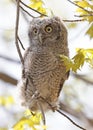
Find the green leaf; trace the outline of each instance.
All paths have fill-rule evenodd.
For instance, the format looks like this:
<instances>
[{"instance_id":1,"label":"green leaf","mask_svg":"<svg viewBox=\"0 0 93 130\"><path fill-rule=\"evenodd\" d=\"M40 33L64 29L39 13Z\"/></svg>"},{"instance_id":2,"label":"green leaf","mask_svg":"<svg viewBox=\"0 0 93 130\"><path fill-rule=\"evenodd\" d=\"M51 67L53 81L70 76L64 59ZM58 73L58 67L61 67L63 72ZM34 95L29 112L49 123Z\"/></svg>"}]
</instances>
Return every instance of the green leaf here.
<instances>
[{"instance_id":1,"label":"green leaf","mask_svg":"<svg viewBox=\"0 0 93 130\"><path fill-rule=\"evenodd\" d=\"M90 39L93 38L93 24L91 24L91 25L87 31L86 34L89 35Z\"/></svg>"},{"instance_id":2,"label":"green leaf","mask_svg":"<svg viewBox=\"0 0 93 130\"><path fill-rule=\"evenodd\" d=\"M71 59L73 60L75 65L74 65L77 71L78 68L79 70L80 68L81 67L82 67L84 63L85 56L83 51L78 51L78 53Z\"/></svg>"},{"instance_id":3,"label":"green leaf","mask_svg":"<svg viewBox=\"0 0 93 130\"><path fill-rule=\"evenodd\" d=\"M77 54L71 59L66 56L62 55L60 55L61 60L63 61L67 71L71 70L75 72L77 72L77 70L80 70L82 66L83 66L85 62L88 63L89 63L89 65L93 67L93 49L87 49L80 48L76 49Z\"/></svg>"},{"instance_id":4,"label":"green leaf","mask_svg":"<svg viewBox=\"0 0 93 130\"><path fill-rule=\"evenodd\" d=\"M8 96L4 97L5 96L0 96L0 105L4 106L8 106L14 104L14 100L12 96Z\"/></svg>"},{"instance_id":5,"label":"green leaf","mask_svg":"<svg viewBox=\"0 0 93 130\"><path fill-rule=\"evenodd\" d=\"M31 127L33 129L31 130L36 130L34 126L34 124L31 120L26 118L27 117L24 117L20 119L20 121L13 126L13 130L24 130L24 125L27 125Z\"/></svg>"},{"instance_id":6,"label":"green leaf","mask_svg":"<svg viewBox=\"0 0 93 130\"><path fill-rule=\"evenodd\" d=\"M25 113L25 117L23 117L13 126L13 130L24 130L24 126L27 125L28 126L33 130L37 130L36 127L38 125L40 127L42 128L41 129L45 126L43 126L41 127L40 122L41 122L42 116L42 114L38 112L31 112L28 108Z\"/></svg>"},{"instance_id":7,"label":"green leaf","mask_svg":"<svg viewBox=\"0 0 93 130\"><path fill-rule=\"evenodd\" d=\"M77 7L76 12L78 12L80 14L80 17L81 17L90 23L93 22L93 4L90 3L88 0L78 0L78 1L75 1L76 4L77 4L77 6L80 6L80 7ZM81 8L80 8L81 7Z\"/></svg>"},{"instance_id":8,"label":"green leaf","mask_svg":"<svg viewBox=\"0 0 93 130\"><path fill-rule=\"evenodd\" d=\"M30 2L29 7L30 7L37 10L39 12L46 15L47 13L46 9L44 5L44 2L41 0L30 0L31 4Z\"/></svg>"},{"instance_id":9,"label":"green leaf","mask_svg":"<svg viewBox=\"0 0 93 130\"><path fill-rule=\"evenodd\" d=\"M60 55L61 60L63 61L66 68L66 71L70 71L68 70L72 69L73 63L73 61L66 56L64 55Z\"/></svg>"}]
</instances>

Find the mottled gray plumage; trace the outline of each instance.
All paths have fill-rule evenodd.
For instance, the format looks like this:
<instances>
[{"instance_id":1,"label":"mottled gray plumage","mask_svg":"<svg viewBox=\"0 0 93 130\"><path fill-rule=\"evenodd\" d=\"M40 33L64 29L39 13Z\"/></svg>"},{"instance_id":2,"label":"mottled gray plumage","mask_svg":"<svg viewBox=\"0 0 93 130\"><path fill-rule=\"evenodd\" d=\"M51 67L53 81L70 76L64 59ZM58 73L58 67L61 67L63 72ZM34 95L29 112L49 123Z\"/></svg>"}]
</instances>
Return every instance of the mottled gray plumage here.
<instances>
[{"instance_id":1,"label":"mottled gray plumage","mask_svg":"<svg viewBox=\"0 0 93 130\"><path fill-rule=\"evenodd\" d=\"M21 91L21 96L23 101L22 104L29 107L32 110L40 110L39 105L42 105L44 111L50 109L49 104L50 104L54 107L55 107L61 90L65 80L66 80L68 76L68 72L67 74L66 71L64 64L60 58L59 55L62 54L68 56L69 51L68 53L67 34L67 30L63 23L58 17L54 17L50 18L48 17L44 17L46 18L34 18L31 22L29 27L29 31L30 47L25 51L23 69L22 74L22 78L19 84L19 87Z\"/></svg>"}]
</instances>

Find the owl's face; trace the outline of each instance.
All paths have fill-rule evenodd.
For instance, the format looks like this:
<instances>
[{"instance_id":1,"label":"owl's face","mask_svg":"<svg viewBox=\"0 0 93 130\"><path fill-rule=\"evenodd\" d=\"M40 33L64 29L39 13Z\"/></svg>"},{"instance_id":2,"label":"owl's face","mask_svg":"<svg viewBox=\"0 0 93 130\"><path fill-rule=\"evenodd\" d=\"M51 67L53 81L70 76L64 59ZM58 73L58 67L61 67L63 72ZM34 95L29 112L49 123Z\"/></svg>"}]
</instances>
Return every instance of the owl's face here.
<instances>
[{"instance_id":1,"label":"owl's face","mask_svg":"<svg viewBox=\"0 0 93 130\"><path fill-rule=\"evenodd\" d=\"M66 34L64 36L64 32L67 33L66 29L64 25L61 20L57 17L53 17L51 18L45 17L47 18L35 18L31 21L29 29L29 34L30 42L32 43L29 43L35 45L37 44L41 46L45 46L49 45L48 46L52 44L53 46L53 43L60 43L58 42L65 38Z\"/></svg>"}]
</instances>

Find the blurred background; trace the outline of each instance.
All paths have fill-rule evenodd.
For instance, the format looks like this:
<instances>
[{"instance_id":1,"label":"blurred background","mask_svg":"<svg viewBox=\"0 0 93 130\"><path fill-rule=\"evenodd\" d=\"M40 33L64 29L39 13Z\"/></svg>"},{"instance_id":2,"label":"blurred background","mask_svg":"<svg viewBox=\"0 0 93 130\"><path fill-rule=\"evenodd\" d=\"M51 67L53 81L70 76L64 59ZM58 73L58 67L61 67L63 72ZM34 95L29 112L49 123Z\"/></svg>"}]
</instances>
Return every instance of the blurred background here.
<instances>
[{"instance_id":1,"label":"blurred background","mask_svg":"<svg viewBox=\"0 0 93 130\"><path fill-rule=\"evenodd\" d=\"M19 57L16 49L15 42L15 32L16 10L16 4L14 0L0 0L0 130L7 130L11 128L23 115L25 109L23 108L19 105L19 101L17 97L17 90L16 92L17 84L18 81L21 77L21 66ZM64 87L61 93L60 98L60 105L63 111L76 122L83 127L89 130L93 130L93 68L91 68L88 64L84 64L83 68L75 73L71 72L70 75L69 79L65 82ZM88 27L88 22L68 23L67 22L65 23L68 29L68 41L70 53L70 57L72 58L75 54L76 50L76 48L93 48L93 39L90 39L88 35L84 35ZM76 8L75 6L66 0L58 0L60 1L52 0L44 0L46 8L48 8L52 10L52 11L56 16L60 16L63 20L71 20L78 19L74 17L74 16ZM46 117L48 130L57 130L58 128L66 130L78 130L80 129L75 126L68 120L57 112L54 113L50 111L46 113ZM19 35L25 48L27 48L29 44L27 32L29 23L28 24L27 17L30 21L32 17L28 18L22 11L20 15ZM29 3L29 0L24 0L24 2ZM21 48L22 54L24 53L24 52ZM37 15L34 12L33 13L33 15Z\"/></svg>"}]
</instances>

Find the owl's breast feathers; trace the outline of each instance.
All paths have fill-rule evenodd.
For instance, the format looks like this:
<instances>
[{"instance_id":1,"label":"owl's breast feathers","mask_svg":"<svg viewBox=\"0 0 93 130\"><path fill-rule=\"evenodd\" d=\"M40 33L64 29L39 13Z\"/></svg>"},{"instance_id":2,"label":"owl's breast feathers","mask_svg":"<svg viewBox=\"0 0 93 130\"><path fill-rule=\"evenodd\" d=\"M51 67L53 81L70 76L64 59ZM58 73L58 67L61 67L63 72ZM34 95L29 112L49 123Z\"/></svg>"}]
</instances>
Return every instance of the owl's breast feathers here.
<instances>
[{"instance_id":1,"label":"owl's breast feathers","mask_svg":"<svg viewBox=\"0 0 93 130\"><path fill-rule=\"evenodd\" d=\"M23 74L23 78L27 78L28 75L33 81L33 87L34 85L36 89L37 89L41 96L51 103L53 103L57 101L59 94L64 82L67 78L67 75L65 67L63 63L58 57L59 56L56 56L52 53L47 52L49 53L44 52L38 53L29 51L29 49L28 49L25 54L24 59Z\"/></svg>"}]
</instances>

